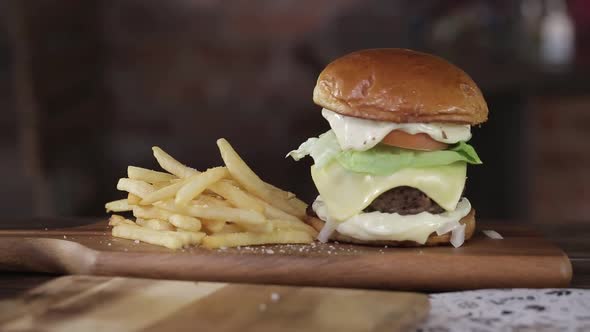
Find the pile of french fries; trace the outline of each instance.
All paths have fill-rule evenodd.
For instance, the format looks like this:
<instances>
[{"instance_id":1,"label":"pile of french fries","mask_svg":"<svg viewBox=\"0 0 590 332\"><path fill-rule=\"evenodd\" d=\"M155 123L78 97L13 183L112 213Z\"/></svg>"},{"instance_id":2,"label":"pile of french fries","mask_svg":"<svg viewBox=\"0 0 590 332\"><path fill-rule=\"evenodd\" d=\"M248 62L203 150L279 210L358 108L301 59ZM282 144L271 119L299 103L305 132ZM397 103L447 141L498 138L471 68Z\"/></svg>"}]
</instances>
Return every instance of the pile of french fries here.
<instances>
[{"instance_id":1,"label":"pile of french fries","mask_svg":"<svg viewBox=\"0 0 590 332\"><path fill-rule=\"evenodd\" d=\"M165 172L156 171L130 165L127 170L127 178L122 178L118 181L117 189L128 193L126 198L106 203L105 207L108 212L131 212L135 221L116 214L112 215L108 224L112 226L112 236L139 241L174 249L198 245L208 248L220 248L267 244L302 243L311 243L317 235L317 231L302 221L305 215L306 204L289 192L284 191L265 182L256 175L225 139L216 141L226 167L215 167L202 172L182 164L159 147L152 147L154 157Z\"/></svg>"}]
</instances>

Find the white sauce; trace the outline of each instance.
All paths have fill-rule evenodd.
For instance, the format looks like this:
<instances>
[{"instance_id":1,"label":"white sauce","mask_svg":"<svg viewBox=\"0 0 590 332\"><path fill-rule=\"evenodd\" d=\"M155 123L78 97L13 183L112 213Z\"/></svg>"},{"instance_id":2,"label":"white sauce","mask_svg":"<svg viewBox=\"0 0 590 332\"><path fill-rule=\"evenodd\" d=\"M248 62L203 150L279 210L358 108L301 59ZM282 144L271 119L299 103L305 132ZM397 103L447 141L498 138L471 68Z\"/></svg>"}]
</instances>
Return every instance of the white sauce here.
<instances>
[{"instance_id":1,"label":"white sauce","mask_svg":"<svg viewBox=\"0 0 590 332\"><path fill-rule=\"evenodd\" d=\"M466 198L462 198L457 205L456 209L439 214L433 214L426 212L413 215L400 215L396 213L384 213L378 212L360 213L339 223L336 229L339 233L353 237L362 240L385 240L402 241L409 240L424 244L431 233L442 230L442 226L448 223L455 224L470 212L471 208L471 204ZM319 196L312 206L314 210L320 219L335 222L329 217L327 208ZM453 231L458 228L453 227L449 227L448 231Z\"/></svg>"},{"instance_id":2,"label":"white sauce","mask_svg":"<svg viewBox=\"0 0 590 332\"><path fill-rule=\"evenodd\" d=\"M324 221L324 225L318 235L317 238L320 242L324 243L328 242L329 238L336 229L338 225L331 216L327 213L327 209L324 202L322 201L320 196L318 196L312 205L312 209L317 212L316 213L319 218Z\"/></svg>"},{"instance_id":3,"label":"white sauce","mask_svg":"<svg viewBox=\"0 0 590 332\"><path fill-rule=\"evenodd\" d=\"M350 150L365 151L375 146L388 134L394 130L400 130L410 134L425 133L435 140L443 143L452 144L462 141L468 141L471 137L470 125L466 125L439 123L398 123L370 120L341 115L324 108L322 112L323 117L329 122L331 127L336 135L340 145L343 150Z\"/></svg>"}]
</instances>

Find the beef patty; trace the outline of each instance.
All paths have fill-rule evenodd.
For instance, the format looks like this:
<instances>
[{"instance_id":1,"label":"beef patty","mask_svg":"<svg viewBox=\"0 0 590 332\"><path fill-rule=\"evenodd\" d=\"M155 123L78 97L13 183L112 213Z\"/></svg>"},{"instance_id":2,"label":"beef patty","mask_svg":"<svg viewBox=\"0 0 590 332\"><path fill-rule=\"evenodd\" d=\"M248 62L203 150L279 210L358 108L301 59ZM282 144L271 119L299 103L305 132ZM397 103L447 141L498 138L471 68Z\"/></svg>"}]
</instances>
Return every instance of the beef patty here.
<instances>
[{"instance_id":1,"label":"beef patty","mask_svg":"<svg viewBox=\"0 0 590 332\"><path fill-rule=\"evenodd\" d=\"M387 213L397 213L401 215L406 215L417 214L425 211L434 214L438 214L444 212L444 209L418 189L406 186L402 186L391 189L377 197L368 207L364 209L364 212L373 212L375 211ZM317 217L316 213L312 210L312 205L309 205L306 212L310 216Z\"/></svg>"},{"instance_id":2,"label":"beef patty","mask_svg":"<svg viewBox=\"0 0 590 332\"><path fill-rule=\"evenodd\" d=\"M397 213L401 215L408 215L417 214L423 212L428 212L434 214L438 214L445 211L441 207L420 190L406 186L402 186L388 190L376 198L363 212L372 212L377 211L387 213Z\"/></svg>"}]
</instances>

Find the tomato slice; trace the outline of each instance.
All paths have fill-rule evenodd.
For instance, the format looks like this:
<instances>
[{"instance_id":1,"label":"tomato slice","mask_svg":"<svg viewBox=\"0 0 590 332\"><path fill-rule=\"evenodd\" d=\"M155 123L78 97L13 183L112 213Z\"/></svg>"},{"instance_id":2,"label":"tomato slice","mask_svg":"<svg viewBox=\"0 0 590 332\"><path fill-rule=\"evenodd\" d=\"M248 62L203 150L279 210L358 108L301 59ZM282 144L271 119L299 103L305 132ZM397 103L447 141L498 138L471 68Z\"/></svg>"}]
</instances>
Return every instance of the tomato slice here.
<instances>
[{"instance_id":1,"label":"tomato slice","mask_svg":"<svg viewBox=\"0 0 590 332\"><path fill-rule=\"evenodd\" d=\"M410 134L400 130L394 130L387 134L381 142L388 145L409 149L428 151L443 150L448 148L448 144L437 141L433 139L428 135L424 133L414 134Z\"/></svg>"}]
</instances>

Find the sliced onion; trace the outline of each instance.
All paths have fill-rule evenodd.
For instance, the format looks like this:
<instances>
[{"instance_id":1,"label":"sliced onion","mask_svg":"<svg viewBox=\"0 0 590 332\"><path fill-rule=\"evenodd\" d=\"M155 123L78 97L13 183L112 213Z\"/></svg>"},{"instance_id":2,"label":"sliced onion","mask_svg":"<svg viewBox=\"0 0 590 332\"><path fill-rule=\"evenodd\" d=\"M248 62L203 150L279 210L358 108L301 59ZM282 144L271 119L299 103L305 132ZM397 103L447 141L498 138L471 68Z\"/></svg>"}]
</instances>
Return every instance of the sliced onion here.
<instances>
[{"instance_id":1,"label":"sliced onion","mask_svg":"<svg viewBox=\"0 0 590 332\"><path fill-rule=\"evenodd\" d=\"M497 240L503 239L503 236L497 232L493 230L483 230L482 232L487 236L492 239Z\"/></svg>"},{"instance_id":2,"label":"sliced onion","mask_svg":"<svg viewBox=\"0 0 590 332\"><path fill-rule=\"evenodd\" d=\"M338 224L332 221L327 212L325 208L325 203L322 201L320 196L318 196L312 205L313 210L314 210L319 218L325 222L324 225L318 235L317 238L320 242L324 243L328 242L330 237L337 228Z\"/></svg>"},{"instance_id":3,"label":"sliced onion","mask_svg":"<svg viewBox=\"0 0 590 332\"><path fill-rule=\"evenodd\" d=\"M465 240L465 231L466 225L463 224L453 230L452 233L450 241L452 245L456 248L460 247L464 242Z\"/></svg>"},{"instance_id":4,"label":"sliced onion","mask_svg":"<svg viewBox=\"0 0 590 332\"><path fill-rule=\"evenodd\" d=\"M320 242L324 243L328 242L328 241L330 237L336 229L338 225L335 223L330 221L326 221L324 225L318 235L317 238Z\"/></svg>"},{"instance_id":5,"label":"sliced onion","mask_svg":"<svg viewBox=\"0 0 590 332\"><path fill-rule=\"evenodd\" d=\"M451 221L446 223L442 225L438 228L436 230L436 234L440 236L449 232L452 231L458 227L462 226L461 225L458 221L454 220L456 221Z\"/></svg>"}]
</instances>

